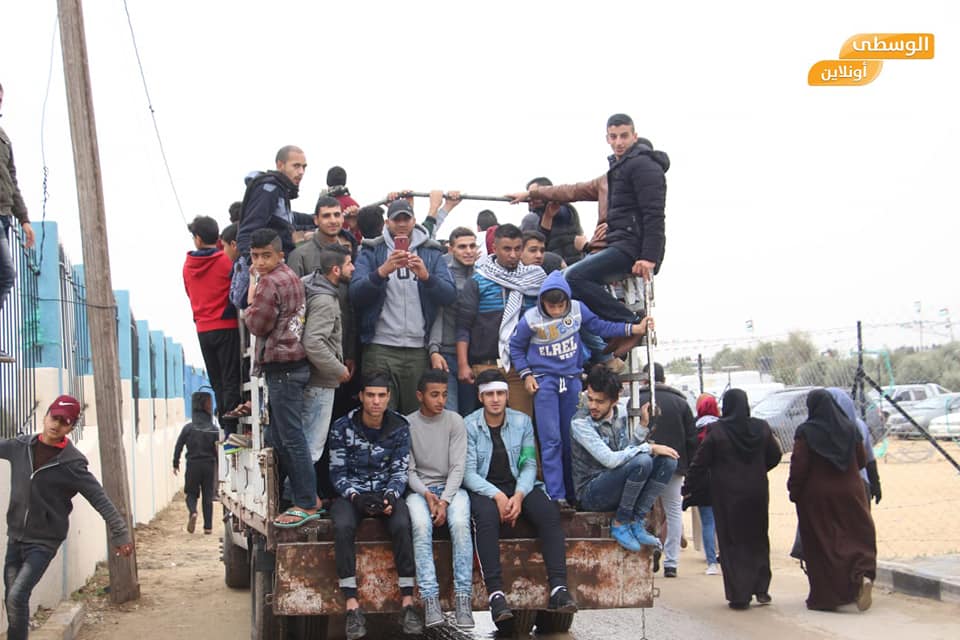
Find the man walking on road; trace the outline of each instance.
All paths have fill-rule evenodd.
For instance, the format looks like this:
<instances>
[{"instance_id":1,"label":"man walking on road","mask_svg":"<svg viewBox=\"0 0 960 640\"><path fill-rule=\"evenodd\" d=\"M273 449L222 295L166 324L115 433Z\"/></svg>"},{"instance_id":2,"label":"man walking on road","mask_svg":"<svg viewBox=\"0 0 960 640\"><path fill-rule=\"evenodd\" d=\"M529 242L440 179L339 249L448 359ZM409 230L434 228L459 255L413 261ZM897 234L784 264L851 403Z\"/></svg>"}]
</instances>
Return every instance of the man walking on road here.
<instances>
[{"instance_id":1,"label":"man walking on road","mask_svg":"<svg viewBox=\"0 0 960 640\"><path fill-rule=\"evenodd\" d=\"M187 531L192 534L195 530L197 515L197 503L202 493L203 526L204 534L212 534L214 492L217 463L216 445L219 433L212 420L212 398L208 392L194 392L191 399L191 422L184 426L175 445L173 460L173 469L175 474L179 473L181 453L186 445L186 468L184 489L188 511Z\"/></svg>"}]
</instances>

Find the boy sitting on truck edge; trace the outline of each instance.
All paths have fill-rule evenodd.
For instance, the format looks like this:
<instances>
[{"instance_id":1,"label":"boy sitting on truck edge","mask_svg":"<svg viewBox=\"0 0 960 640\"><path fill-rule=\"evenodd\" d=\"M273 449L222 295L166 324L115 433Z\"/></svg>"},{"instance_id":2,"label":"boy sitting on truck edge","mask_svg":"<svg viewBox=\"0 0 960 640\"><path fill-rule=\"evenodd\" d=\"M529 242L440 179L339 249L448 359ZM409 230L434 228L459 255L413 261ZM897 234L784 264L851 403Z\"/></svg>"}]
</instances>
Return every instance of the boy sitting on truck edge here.
<instances>
[{"instance_id":1,"label":"boy sitting on truck edge","mask_svg":"<svg viewBox=\"0 0 960 640\"><path fill-rule=\"evenodd\" d=\"M511 358L529 393L533 394L543 474L548 495L564 508L575 501L575 489L571 474L570 422L577 410L581 388L581 373L589 352L583 345L580 335L581 326L601 337L609 338L642 335L652 323L652 318L645 318L639 323L612 322L599 318L582 302L571 299L570 288L560 271L548 275L541 288L537 305L524 313L510 341Z\"/></svg>"},{"instance_id":2,"label":"boy sitting on truck edge","mask_svg":"<svg viewBox=\"0 0 960 640\"><path fill-rule=\"evenodd\" d=\"M40 580L67 535L73 498L79 491L99 513L109 526L111 543L117 555L130 556L134 546L125 520L107 496L102 486L89 470L87 458L65 437L72 431L81 412L79 400L67 395L60 395L49 407L43 419L42 433L0 440L0 457L9 461L11 466L10 504L7 513L8 541L4 568L5 602L8 619L7 640L25 640L28 636L30 612L29 603L31 592Z\"/></svg>"},{"instance_id":3,"label":"boy sitting on truck edge","mask_svg":"<svg viewBox=\"0 0 960 640\"><path fill-rule=\"evenodd\" d=\"M476 551L489 599L492 620L499 622L514 618L504 594L501 570L499 541L502 522L513 527L521 515L536 528L549 581L549 597L548 610L563 613L575 613L578 608L566 585L567 581L564 531L561 525L559 508L546 495L536 480L537 462L532 422L526 414L507 408L508 384L503 374L497 369L489 369L477 375L478 394L482 407L466 417L467 439L467 454L463 483L470 496Z\"/></svg>"},{"instance_id":4,"label":"boy sitting on truck edge","mask_svg":"<svg viewBox=\"0 0 960 640\"><path fill-rule=\"evenodd\" d=\"M660 540L646 531L645 520L657 497L663 493L676 468L679 455L673 448L647 441L646 429L629 436L626 410L618 404L621 385L618 375L601 364L591 369L587 379L587 410L581 410L572 421L572 451L573 477L580 506L589 511L616 511L611 524L611 536L622 546L631 551L639 551L644 544L659 549ZM643 411L649 412L649 404L644 404Z\"/></svg>"},{"instance_id":5,"label":"boy sitting on truck edge","mask_svg":"<svg viewBox=\"0 0 960 640\"><path fill-rule=\"evenodd\" d=\"M385 517L392 543L403 607L402 623L404 634L419 634L423 632L423 623L413 605L413 593L416 572L409 515L405 501L400 499L407 485L410 441L409 423L405 417L389 409L391 380L387 372L372 370L364 376L360 393L361 407L338 419L331 428L328 444L330 455L330 476L339 497L330 508L335 530L335 556L340 588L346 599L346 640L356 640L366 635L365 617L357 598L358 584L356 572L356 528L363 517Z\"/></svg>"},{"instance_id":6,"label":"boy sitting on truck edge","mask_svg":"<svg viewBox=\"0 0 960 640\"><path fill-rule=\"evenodd\" d=\"M466 430L461 416L455 412L443 409L447 401L448 373L441 369L429 369L421 377L416 390L421 409L407 416L410 426L410 447L408 483L411 490L406 499L412 525L414 553L418 585L425 612L425 626L429 628L443 624L444 618L441 608L433 551L433 528L448 525L452 546L456 626L462 629L474 628L471 603L473 550L470 528L470 503L466 491L461 488L466 455Z\"/></svg>"}]
</instances>

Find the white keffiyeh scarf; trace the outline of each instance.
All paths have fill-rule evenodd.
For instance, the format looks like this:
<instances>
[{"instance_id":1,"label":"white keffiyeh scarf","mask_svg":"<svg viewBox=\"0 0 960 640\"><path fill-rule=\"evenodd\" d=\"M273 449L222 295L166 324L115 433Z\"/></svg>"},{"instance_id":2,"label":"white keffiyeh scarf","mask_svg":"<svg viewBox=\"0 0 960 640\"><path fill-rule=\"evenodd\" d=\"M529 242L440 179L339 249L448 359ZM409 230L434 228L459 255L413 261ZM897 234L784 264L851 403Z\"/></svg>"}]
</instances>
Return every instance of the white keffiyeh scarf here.
<instances>
[{"instance_id":1,"label":"white keffiyeh scarf","mask_svg":"<svg viewBox=\"0 0 960 640\"><path fill-rule=\"evenodd\" d=\"M495 255L491 255L474 266L476 271L509 291L505 304L499 332L499 357L504 370L510 371L509 341L519 321L524 296L537 297L547 275L540 266L519 264L515 270L509 270L497 263Z\"/></svg>"}]
</instances>

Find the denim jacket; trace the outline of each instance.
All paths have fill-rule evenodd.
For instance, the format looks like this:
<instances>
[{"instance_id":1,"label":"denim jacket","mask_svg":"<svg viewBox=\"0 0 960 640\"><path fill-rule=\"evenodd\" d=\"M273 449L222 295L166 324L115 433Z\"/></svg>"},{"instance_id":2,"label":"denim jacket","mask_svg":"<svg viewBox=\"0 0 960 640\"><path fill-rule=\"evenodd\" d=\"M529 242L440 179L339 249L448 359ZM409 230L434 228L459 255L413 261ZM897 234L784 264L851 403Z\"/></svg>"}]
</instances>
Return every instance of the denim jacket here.
<instances>
[{"instance_id":1,"label":"denim jacket","mask_svg":"<svg viewBox=\"0 0 960 640\"><path fill-rule=\"evenodd\" d=\"M507 408L504 424L501 428L501 434L507 453L511 471L517 481L516 490L523 492L524 496L529 495L535 486L543 486L536 478L537 468L536 448L532 422L526 414ZM483 417L483 407L466 416L464 420L467 432L467 450L463 486L471 491L491 498L501 491L486 479L489 470L493 449L492 437Z\"/></svg>"}]
</instances>

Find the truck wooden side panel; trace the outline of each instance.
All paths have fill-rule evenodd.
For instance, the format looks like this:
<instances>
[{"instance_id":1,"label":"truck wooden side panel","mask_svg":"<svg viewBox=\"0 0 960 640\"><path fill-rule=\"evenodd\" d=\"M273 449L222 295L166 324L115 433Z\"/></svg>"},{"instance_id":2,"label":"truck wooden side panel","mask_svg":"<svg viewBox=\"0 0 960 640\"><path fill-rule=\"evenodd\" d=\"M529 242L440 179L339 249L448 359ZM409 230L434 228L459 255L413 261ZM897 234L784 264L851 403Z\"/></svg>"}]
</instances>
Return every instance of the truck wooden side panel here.
<instances>
[{"instance_id":1,"label":"truck wooden side panel","mask_svg":"<svg viewBox=\"0 0 960 640\"><path fill-rule=\"evenodd\" d=\"M635 554L625 551L612 539L587 539L571 538L566 541L568 585L581 609L651 607L653 603L653 578L649 549ZM333 542L278 543L276 553L276 580L273 595L273 611L279 615L334 615L343 613L343 597L338 587ZM546 570L537 539L519 538L500 541L503 578L511 607L515 609L545 609L549 599ZM399 612L401 599L390 542L357 542L357 573L359 584L359 597L366 611L373 613ZM445 608L453 609L451 543L445 539L434 542L434 554L442 603ZM479 569L474 566L473 607L480 610L486 609L487 596Z\"/></svg>"}]
</instances>

